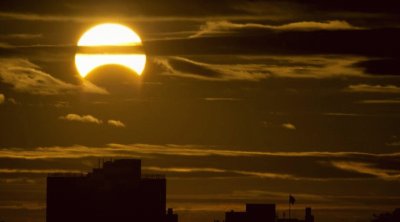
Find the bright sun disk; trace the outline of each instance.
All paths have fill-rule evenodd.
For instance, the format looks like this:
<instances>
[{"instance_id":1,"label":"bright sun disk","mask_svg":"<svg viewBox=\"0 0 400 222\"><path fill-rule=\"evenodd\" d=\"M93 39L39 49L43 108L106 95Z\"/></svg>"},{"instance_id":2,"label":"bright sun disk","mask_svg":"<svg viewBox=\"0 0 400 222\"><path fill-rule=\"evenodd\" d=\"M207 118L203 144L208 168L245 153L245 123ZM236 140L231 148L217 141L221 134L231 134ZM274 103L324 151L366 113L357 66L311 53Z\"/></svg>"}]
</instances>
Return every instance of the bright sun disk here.
<instances>
[{"instance_id":1,"label":"bright sun disk","mask_svg":"<svg viewBox=\"0 0 400 222\"><path fill-rule=\"evenodd\" d=\"M78 47L98 48L101 49L106 47L111 48L114 46L117 48L123 46L141 46L142 42L139 36L134 31L127 27L119 24L108 23L98 25L90 29L82 35L78 42ZM91 72L98 67L106 65L121 65L133 71L139 75L141 75L144 69L146 62L146 55L142 53L107 53L106 51L101 53L77 53L75 57L75 64L80 75L84 78Z\"/></svg>"}]
</instances>

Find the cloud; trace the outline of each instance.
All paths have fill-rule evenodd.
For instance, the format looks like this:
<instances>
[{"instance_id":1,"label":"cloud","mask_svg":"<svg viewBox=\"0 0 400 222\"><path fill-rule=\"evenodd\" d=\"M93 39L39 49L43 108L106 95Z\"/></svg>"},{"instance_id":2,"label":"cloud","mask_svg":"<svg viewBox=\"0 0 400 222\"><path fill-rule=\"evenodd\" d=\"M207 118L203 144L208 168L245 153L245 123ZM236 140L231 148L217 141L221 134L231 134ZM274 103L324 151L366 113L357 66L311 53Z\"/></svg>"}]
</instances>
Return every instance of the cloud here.
<instances>
[{"instance_id":1,"label":"cloud","mask_svg":"<svg viewBox=\"0 0 400 222\"><path fill-rule=\"evenodd\" d=\"M160 67L162 73L166 75L204 80L225 81L241 80L248 81L259 81L265 79L274 77L289 78L329 78L343 76L365 76L362 71L351 66L364 58L350 56L346 57L311 56L238 56L229 63L218 61L213 61L209 63L197 61L182 57L157 57L153 58L153 62Z\"/></svg>"},{"instance_id":2,"label":"cloud","mask_svg":"<svg viewBox=\"0 0 400 222\"><path fill-rule=\"evenodd\" d=\"M3 104L5 101L5 95L4 94L0 94L0 104Z\"/></svg>"},{"instance_id":3,"label":"cloud","mask_svg":"<svg viewBox=\"0 0 400 222\"><path fill-rule=\"evenodd\" d=\"M400 104L400 99L372 99L370 100L362 100L357 103L366 104Z\"/></svg>"},{"instance_id":4,"label":"cloud","mask_svg":"<svg viewBox=\"0 0 400 222\"><path fill-rule=\"evenodd\" d=\"M112 126L118 127L119 128L123 128L127 126L122 122L118 120L108 120L107 123Z\"/></svg>"},{"instance_id":5,"label":"cloud","mask_svg":"<svg viewBox=\"0 0 400 222\"><path fill-rule=\"evenodd\" d=\"M66 108L70 107L70 103L67 101L58 101L53 105L57 108Z\"/></svg>"},{"instance_id":6,"label":"cloud","mask_svg":"<svg viewBox=\"0 0 400 222\"><path fill-rule=\"evenodd\" d=\"M56 169L16 169L0 168L0 174L41 174L60 173L81 173L81 171L74 170Z\"/></svg>"},{"instance_id":7,"label":"cloud","mask_svg":"<svg viewBox=\"0 0 400 222\"><path fill-rule=\"evenodd\" d=\"M74 121L78 122L89 123L102 124L102 120L96 119L98 118L91 116L93 115L81 115L83 116L76 114L68 114L64 116L60 116L59 118L63 120L70 121Z\"/></svg>"},{"instance_id":8,"label":"cloud","mask_svg":"<svg viewBox=\"0 0 400 222\"><path fill-rule=\"evenodd\" d=\"M72 113L64 116L60 116L59 119L65 120L67 121L71 121L87 123L93 123L99 125L103 124L104 123L103 120L102 120L91 115L86 115L72 114ZM106 123L111 126L119 128L125 128L126 126L122 121L110 119L111 120L107 120Z\"/></svg>"},{"instance_id":9,"label":"cloud","mask_svg":"<svg viewBox=\"0 0 400 222\"><path fill-rule=\"evenodd\" d=\"M84 80L81 85L76 85L62 81L49 74L42 71L40 67L25 59L13 58L4 59L3 57L0 61L2 65L0 68L0 79L3 83L10 84L16 92L28 93L36 95L51 95L70 94L79 92L83 92L101 94L106 94L108 92Z\"/></svg>"},{"instance_id":10,"label":"cloud","mask_svg":"<svg viewBox=\"0 0 400 222\"><path fill-rule=\"evenodd\" d=\"M396 169L400 157L400 153L383 153L339 152L277 152L255 151L245 151L186 145L116 144L111 144L106 146L62 146L27 148L0 148L0 159L13 159L22 164L12 169L8 168L0 169L0 173L15 174L37 174L44 173L41 168L49 171L71 171L62 164L49 169L45 167L43 160L51 160L57 163L64 160L73 161L79 165L86 161L95 164L98 158L139 158L145 160L144 170L165 173L169 176L177 178L208 177L231 178L250 177L254 179L307 180L317 181L338 180L395 179ZM361 162L366 164L357 168L355 164L348 165L347 162L356 163ZM377 169L374 173L366 173L365 167ZM282 168L282 162L291 163ZM384 176L377 177L378 173ZM299 164L303 169L298 169ZM72 171L77 170L76 166ZM388 167L393 169L385 169Z\"/></svg>"},{"instance_id":11,"label":"cloud","mask_svg":"<svg viewBox=\"0 0 400 222\"><path fill-rule=\"evenodd\" d=\"M296 126L290 123L283 123L281 126L286 129L291 130L296 130Z\"/></svg>"},{"instance_id":12,"label":"cloud","mask_svg":"<svg viewBox=\"0 0 400 222\"><path fill-rule=\"evenodd\" d=\"M208 97L203 99L206 101L233 101L231 102L235 101L239 101L242 99L238 98L224 97Z\"/></svg>"},{"instance_id":13,"label":"cloud","mask_svg":"<svg viewBox=\"0 0 400 222\"><path fill-rule=\"evenodd\" d=\"M346 90L346 91L360 93L364 92L367 93L400 93L400 87L399 87L395 85L379 85L361 84L357 84L355 85L350 85Z\"/></svg>"},{"instance_id":14,"label":"cloud","mask_svg":"<svg viewBox=\"0 0 400 222\"><path fill-rule=\"evenodd\" d=\"M222 21L209 21L205 24L201 26L199 31L195 34L189 37L193 38L202 36L206 35L221 34L234 31L249 29L262 29L280 31L306 31L327 30L331 31L336 30L356 30L362 28L353 26L345 21L334 20L325 22L305 21L286 24L280 25L270 25L254 23L247 23L243 24L237 23L233 23L229 21L224 20Z\"/></svg>"},{"instance_id":15,"label":"cloud","mask_svg":"<svg viewBox=\"0 0 400 222\"><path fill-rule=\"evenodd\" d=\"M120 14L113 16L104 16L86 15L87 13L85 11L84 15L64 15L50 14L28 13L8 12L0 12L0 18L7 20L35 21L66 22L100 22L106 20L113 20L135 22L164 22L168 21L172 22L176 21L205 22L211 18L203 15L198 15L196 16L192 14L187 16L183 15L179 16L173 15L157 16L153 15L143 16L125 16ZM212 18L214 19L218 18L222 20L227 19L253 20L260 19L270 19L274 17L266 15L259 16L237 15L213 15Z\"/></svg>"},{"instance_id":16,"label":"cloud","mask_svg":"<svg viewBox=\"0 0 400 222\"><path fill-rule=\"evenodd\" d=\"M246 176L262 178L279 179L295 179L295 177L291 175L286 174L282 174L267 172L246 171L240 170L232 170L213 168L171 168L151 167L143 167L144 170L160 172L188 173L202 172L213 173L228 173L241 175Z\"/></svg>"},{"instance_id":17,"label":"cloud","mask_svg":"<svg viewBox=\"0 0 400 222\"><path fill-rule=\"evenodd\" d=\"M355 113L350 113L334 112L326 112L328 113L323 113L323 115L327 116L342 117L350 117L365 116L365 114Z\"/></svg>"},{"instance_id":18,"label":"cloud","mask_svg":"<svg viewBox=\"0 0 400 222\"><path fill-rule=\"evenodd\" d=\"M400 178L400 170L387 169L383 169L375 167L373 164L360 162L344 161L332 161L331 164L335 167L344 170L351 171L364 174L371 175L382 179L389 180L399 180Z\"/></svg>"},{"instance_id":19,"label":"cloud","mask_svg":"<svg viewBox=\"0 0 400 222\"><path fill-rule=\"evenodd\" d=\"M400 157L400 153L383 153L379 154L375 153L355 152L323 152L315 151L293 152L277 152L255 151L247 151L223 149L214 149L205 147L190 145L175 145L171 144L167 145L137 144L108 144L110 145L100 147L74 146L63 147L59 146L51 147L40 147L32 149L6 148L0 148L0 158L33 159L60 158L72 158L95 157L145 157L151 155L191 156L194 157L217 156L228 157L305 157L338 158L348 158L352 157L363 158L396 158Z\"/></svg>"},{"instance_id":20,"label":"cloud","mask_svg":"<svg viewBox=\"0 0 400 222\"><path fill-rule=\"evenodd\" d=\"M104 95L109 94L108 91L95 85L89 81L83 79L80 87L81 87L82 92L89 93L99 94L103 94Z\"/></svg>"},{"instance_id":21,"label":"cloud","mask_svg":"<svg viewBox=\"0 0 400 222\"><path fill-rule=\"evenodd\" d=\"M4 211L5 210L42 210L46 209L46 204L41 201L2 201L0 204L0 209Z\"/></svg>"},{"instance_id":22,"label":"cloud","mask_svg":"<svg viewBox=\"0 0 400 222\"><path fill-rule=\"evenodd\" d=\"M41 38L44 36L41 34L35 34L21 33L17 33L19 34L14 34L0 35L0 39L32 39Z\"/></svg>"},{"instance_id":23,"label":"cloud","mask_svg":"<svg viewBox=\"0 0 400 222\"><path fill-rule=\"evenodd\" d=\"M37 181L34 180L29 178L1 178L0 181L0 183L7 184L35 184Z\"/></svg>"}]
</instances>

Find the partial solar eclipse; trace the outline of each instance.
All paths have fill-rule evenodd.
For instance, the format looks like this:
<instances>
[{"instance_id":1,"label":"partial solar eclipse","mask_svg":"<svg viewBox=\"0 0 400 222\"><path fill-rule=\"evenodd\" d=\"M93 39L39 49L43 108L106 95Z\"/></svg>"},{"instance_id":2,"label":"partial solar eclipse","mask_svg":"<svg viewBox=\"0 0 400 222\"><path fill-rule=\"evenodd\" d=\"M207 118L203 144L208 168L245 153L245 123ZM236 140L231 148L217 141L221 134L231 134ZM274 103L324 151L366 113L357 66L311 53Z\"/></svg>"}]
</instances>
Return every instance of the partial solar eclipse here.
<instances>
[{"instance_id":1,"label":"partial solar eclipse","mask_svg":"<svg viewBox=\"0 0 400 222\"><path fill-rule=\"evenodd\" d=\"M82 35L78 42L78 51L75 57L75 64L80 76L84 78L96 68L107 65L120 65L129 69L136 73L137 75L141 75L144 69L146 62L146 56L141 49L142 45L142 42L139 36L131 29L123 25L111 23L107 23L105 24L101 24L91 28Z\"/></svg>"}]
</instances>

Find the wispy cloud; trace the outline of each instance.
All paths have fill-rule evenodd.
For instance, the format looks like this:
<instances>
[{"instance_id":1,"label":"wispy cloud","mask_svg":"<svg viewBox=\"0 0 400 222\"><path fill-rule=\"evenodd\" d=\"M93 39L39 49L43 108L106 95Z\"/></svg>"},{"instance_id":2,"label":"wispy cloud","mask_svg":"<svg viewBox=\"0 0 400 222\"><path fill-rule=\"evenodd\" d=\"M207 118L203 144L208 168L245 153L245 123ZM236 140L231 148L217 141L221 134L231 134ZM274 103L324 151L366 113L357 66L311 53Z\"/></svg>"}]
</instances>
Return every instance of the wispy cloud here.
<instances>
[{"instance_id":1,"label":"wispy cloud","mask_svg":"<svg viewBox=\"0 0 400 222\"><path fill-rule=\"evenodd\" d=\"M188 16L129 16L119 15L113 16L73 15L45 14L26 13L8 12L2 11L0 14L0 18L8 20L35 21L60 22L99 22L107 20L110 21L117 21L152 22L180 21L185 21L204 22L212 19L213 20L242 20L249 21L258 20L273 19L273 16L263 15L256 16L252 15L239 15L203 16L205 15L197 16L192 15Z\"/></svg>"},{"instance_id":2,"label":"wispy cloud","mask_svg":"<svg viewBox=\"0 0 400 222\"><path fill-rule=\"evenodd\" d=\"M107 123L112 126L120 128L123 128L127 126L124 124L124 123L119 120L108 120Z\"/></svg>"},{"instance_id":3,"label":"wispy cloud","mask_svg":"<svg viewBox=\"0 0 400 222\"><path fill-rule=\"evenodd\" d=\"M171 168L151 167L144 167L143 169L145 170L159 172L165 172L186 173L200 172L215 173L227 173L236 174L244 176L256 177L260 178L281 179L295 179L295 177L291 175L278 173L266 172L247 171L241 170L232 170L213 168Z\"/></svg>"},{"instance_id":4,"label":"wispy cloud","mask_svg":"<svg viewBox=\"0 0 400 222\"><path fill-rule=\"evenodd\" d=\"M365 116L365 114L354 113L350 113L334 112L326 112L328 113L323 113L323 115L328 116L344 117L352 117L361 116Z\"/></svg>"},{"instance_id":5,"label":"wispy cloud","mask_svg":"<svg viewBox=\"0 0 400 222\"><path fill-rule=\"evenodd\" d=\"M68 114L64 116L60 116L59 118L63 120L70 121L81 122L85 123L89 123L102 124L102 120L100 120L97 118L91 115L84 115L72 114Z\"/></svg>"},{"instance_id":6,"label":"wispy cloud","mask_svg":"<svg viewBox=\"0 0 400 222\"><path fill-rule=\"evenodd\" d=\"M0 169L0 174L41 174L58 173L81 173L81 171L74 170L56 169L16 169L2 168L4 169Z\"/></svg>"},{"instance_id":7,"label":"wispy cloud","mask_svg":"<svg viewBox=\"0 0 400 222\"><path fill-rule=\"evenodd\" d=\"M360 93L358 92L365 93L400 93L400 87L395 85L379 85L361 84L354 84L356 85L351 85L345 90L351 92L355 92Z\"/></svg>"},{"instance_id":8,"label":"wispy cloud","mask_svg":"<svg viewBox=\"0 0 400 222\"><path fill-rule=\"evenodd\" d=\"M220 64L216 63L209 63L201 62L186 58L180 57L156 57L152 60L162 69L162 73L166 75L197 79L202 80L227 81L238 80L257 81L273 77L292 78L329 78L343 76L365 76L362 70L353 67L352 64L356 63L364 59L363 58L350 56L345 58L341 57L307 56L293 56L289 57L285 56L244 56L236 58L234 63L230 64L224 63Z\"/></svg>"},{"instance_id":9,"label":"wispy cloud","mask_svg":"<svg viewBox=\"0 0 400 222\"><path fill-rule=\"evenodd\" d=\"M249 151L222 149L213 149L205 147L190 145L162 145L140 144L108 144L110 145L99 147L75 146L61 147L63 146L47 147L40 147L32 149L10 148L0 148L0 158L33 159L60 158L72 158L95 157L143 157L160 154L162 155L181 156L192 156L197 157L214 156L237 157L328 157L326 158L337 157L341 158L350 157L400 157L400 153L384 153L378 154L374 153L354 152L323 152L315 151L293 152L276 152L254 151Z\"/></svg>"},{"instance_id":10,"label":"wispy cloud","mask_svg":"<svg viewBox=\"0 0 400 222\"><path fill-rule=\"evenodd\" d=\"M308 180L317 181L340 180L396 179L400 173L395 170L385 169L381 162L395 163L399 161L400 153L383 153L379 154L356 152L280 152L246 151L213 148L189 145L167 145L133 144L124 145L120 144L112 144L105 146L61 146L30 148L0 148L0 159L17 159L28 162L20 168L12 169L8 168L0 169L0 173L15 174L33 174L46 173L36 165L28 166L36 161L49 160L57 162L57 159L73 161L89 160L94 162L93 158L139 158L145 160L144 170L162 173L178 178L196 178L201 177L236 178L245 177L286 180ZM286 162L293 166L300 165L312 170L307 170L290 167L281 168L281 162ZM63 165L49 169L44 169L50 171L72 171L69 169L63 169ZM388 167L392 167L389 163Z\"/></svg>"},{"instance_id":11,"label":"wispy cloud","mask_svg":"<svg viewBox=\"0 0 400 222\"><path fill-rule=\"evenodd\" d=\"M36 183L36 180L29 178L21 177L19 178L2 178L0 179L0 183L7 184L32 184Z\"/></svg>"},{"instance_id":12,"label":"wispy cloud","mask_svg":"<svg viewBox=\"0 0 400 222\"><path fill-rule=\"evenodd\" d=\"M363 100L359 101L359 103L364 104L400 104L400 99L371 99L369 100Z\"/></svg>"},{"instance_id":13,"label":"wispy cloud","mask_svg":"<svg viewBox=\"0 0 400 222\"><path fill-rule=\"evenodd\" d=\"M20 92L38 95L51 95L68 94L82 92L101 94L107 94L107 91L92 84L84 80L81 85L76 85L62 81L41 70L40 67L25 59L13 58L8 59L0 59L1 66L0 67L0 80L5 83L11 85L15 91Z\"/></svg>"},{"instance_id":14,"label":"wispy cloud","mask_svg":"<svg viewBox=\"0 0 400 222\"><path fill-rule=\"evenodd\" d=\"M238 98L224 97L208 97L203 99L206 101L239 101L242 99Z\"/></svg>"},{"instance_id":15,"label":"wispy cloud","mask_svg":"<svg viewBox=\"0 0 400 222\"><path fill-rule=\"evenodd\" d=\"M125 128L126 126L123 122L119 120L115 120L111 119L106 121L104 121L92 115L82 115L71 113L69 114L64 115L66 116L60 116L59 119L69 121L87 123L91 123L99 125L105 123L111 126L119 128Z\"/></svg>"},{"instance_id":16,"label":"wispy cloud","mask_svg":"<svg viewBox=\"0 0 400 222\"><path fill-rule=\"evenodd\" d=\"M46 208L46 204L40 201L2 201L0 204L0 209L5 210L42 210Z\"/></svg>"},{"instance_id":17,"label":"wispy cloud","mask_svg":"<svg viewBox=\"0 0 400 222\"><path fill-rule=\"evenodd\" d=\"M369 175L377 177L382 179L389 180L396 180L400 179L400 170L384 169L379 168L369 163L358 162L346 161L332 161L331 163L333 166L342 170L352 171L355 172Z\"/></svg>"},{"instance_id":18,"label":"wispy cloud","mask_svg":"<svg viewBox=\"0 0 400 222\"><path fill-rule=\"evenodd\" d=\"M4 35L0 35L0 39L31 39L42 38L43 36L42 34L38 34L24 33L18 33L16 34L10 34Z\"/></svg>"},{"instance_id":19,"label":"wispy cloud","mask_svg":"<svg viewBox=\"0 0 400 222\"><path fill-rule=\"evenodd\" d=\"M201 26L199 31L195 34L191 36L191 38L200 37L200 36L218 34L247 29L263 29L281 31L304 31L327 30L351 30L362 29L352 25L345 21L334 20L330 21L322 22L308 21L296 22L287 24L279 25L271 25L255 23L243 23L245 24L235 23L225 20L223 21L209 21L205 24Z\"/></svg>"},{"instance_id":20,"label":"wispy cloud","mask_svg":"<svg viewBox=\"0 0 400 222\"><path fill-rule=\"evenodd\" d=\"M294 124L290 123L283 123L281 126L286 129L291 130L296 130L296 126Z\"/></svg>"},{"instance_id":21,"label":"wispy cloud","mask_svg":"<svg viewBox=\"0 0 400 222\"><path fill-rule=\"evenodd\" d=\"M162 167L151 166L147 167L142 167L143 170L159 172L175 172L182 173L201 172L207 172L218 173L222 173L226 172L226 170L214 168L191 168L173 167Z\"/></svg>"}]
</instances>

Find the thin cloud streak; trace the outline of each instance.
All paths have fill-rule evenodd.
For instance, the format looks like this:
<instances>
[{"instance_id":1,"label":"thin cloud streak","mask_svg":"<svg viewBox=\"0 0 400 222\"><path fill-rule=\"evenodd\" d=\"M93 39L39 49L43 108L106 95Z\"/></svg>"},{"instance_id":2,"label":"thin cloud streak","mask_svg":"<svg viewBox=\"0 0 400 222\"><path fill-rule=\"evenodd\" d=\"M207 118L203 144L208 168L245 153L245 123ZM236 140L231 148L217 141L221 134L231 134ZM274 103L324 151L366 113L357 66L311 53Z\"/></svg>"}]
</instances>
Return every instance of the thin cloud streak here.
<instances>
[{"instance_id":1,"label":"thin cloud streak","mask_svg":"<svg viewBox=\"0 0 400 222\"><path fill-rule=\"evenodd\" d=\"M214 102L223 101L240 101L243 99L237 98L221 97L208 97L203 99L206 101L213 101L211 102L216 101Z\"/></svg>"},{"instance_id":2,"label":"thin cloud streak","mask_svg":"<svg viewBox=\"0 0 400 222\"><path fill-rule=\"evenodd\" d=\"M335 167L340 169L369 175L377 177L386 180L399 180L400 178L400 170L396 170L382 169L378 168L371 164L367 163L360 162L346 161L332 161L331 164Z\"/></svg>"},{"instance_id":3,"label":"thin cloud streak","mask_svg":"<svg viewBox=\"0 0 400 222\"><path fill-rule=\"evenodd\" d=\"M0 174L41 174L58 173L81 173L81 171L74 170L56 169L10 169L6 168L8 169L0 169Z\"/></svg>"},{"instance_id":4,"label":"thin cloud streak","mask_svg":"<svg viewBox=\"0 0 400 222\"><path fill-rule=\"evenodd\" d=\"M149 162L157 161L155 165L144 165L143 170L169 174L174 178L183 179L208 177L225 179L251 177L252 178L303 181L357 181L380 180L400 180L400 171L376 167L372 164L377 164L384 160L395 162L399 161L400 153L377 154L352 152L260 152L229 150L220 150L197 146L133 144L131 145L111 144L104 147L73 146L67 147L40 147L32 149L20 148L0 148L0 159L41 160L73 159L80 160L88 158L139 158ZM30 170L25 164L23 169L17 168L8 168L0 169L0 174L28 174L59 173L79 173L74 170L58 168L50 169L38 169L34 167ZM275 160L283 159L300 164L306 164L306 167L318 168L318 174L306 173L293 169L281 169L274 164ZM222 160L232 159L234 156L240 159L245 164L227 165ZM271 163L266 165L261 169L248 164L251 160ZM172 159L183 161L181 165L163 165ZM189 161L185 163L186 158L201 160L201 164L193 164ZM219 161L215 162L216 157Z\"/></svg>"},{"instance_id":5,"label":"thin cloud streak","mask_svg":"<svg viewBox=\"0 0 400 222\"><path fill-rule=\"evenodd\" d=\"M0 35L0 39L33 39L42 38L43 36L42 34L38 34L24 33L17 33L15 34L10 34L4 35Z\"/></svg>"},{"instance_id":6,"label":"thin cloud streak","mask_svg":"<svg viewBox=\"0 0 400 222\"><path fill-rule=\"evenodd\" d=\"M122 144L110 144L107 146L101 147L73 146L63 147L59 146L49 147L40 147L32 149L12 148L0 148L0 158L31 159L64 158L104 157L147 157L154 155L189 156L199 157L210 156L241 157L400 157L400 153L376 153L354 152L320 152L316 151L294 152L273 152L251 151L230 150L222 149L212 149L204 147L189 145L160 145L138 144L130 144L126 145Z\"/></svg>"},{"instance_id":7,"label":"thin cloud streak","mask_svg":"<svg viewBox=\"0 0 400 222\"><path fill-rule=\"evenodd\" d=\"M349 56L345 58L341 57L311 56L293 56L289 57L285 56L273 56L269 57L263 56L253 56L251 57L238 57L239 60L232 64L222 64L201 62L182 57L154 57L153 62L160 67L164 75L174 76L201 80L216 81L233 81L237 80L246 81L260 81L266 79L275 77L286 78L305 78L318 79L338 77L342 76L369 77L361 70L351 66L365 58ZM277 62L272 64L257 62L248 62L255 60L265 60L270 62L271 59Z\"/></svg>"},{"instance_id":8,"label":"thin cloud streak","mask_svg":"<svg viewBox=\"0 0 400 222\"><path fill-rule=\"evenodd\" d=\"M371 99L369 100L362 100L357 103L366 104L400 104L400 99Z\"/></svg>"},{"instance_id":9,"label":"thin cloud streak","mask_svg":"<svg viewBox=\"0 0 400 222\"><path fill-rule=\"evenodd\" d=\"M195 34L189 37L192 38L200 37L205 35L226 34L230 32L248 29L262 29L280 31L306 31L327 30L331 31L338 30L359 30L363 28L354 26L345 21L334 20L325 22L307 21L295 22L287 24L279 25L270 25L254 23L247 23L243 24L230 22L231 21L209 21L205 24L201 26L199 31Z\"/></svg>"},{"instance_id":10,"label":"thin cloud streak","mask_svg":"<svg viewBox=\"0 0 400 222\"><path fill-rule=\"evenodd\" d=\"M60 22L75 22L79 23L84 22L92 22L109 20L110 21L116 21L147 22L165 22L182 21L203 22L211 20L243 20L252 21L270 19L276 19L276 17L263 15L237 15L215 16L120 16L93 16L73 15L69 16L59 15L45 15L30 13L24 13L6 12L2 11L4 12L0 12L0 18L9 20L32 21Z\"/></svg>"},{"instance_id":11,"label":"thin cloud streak","mask_svg":"<svg viewBox=\"0 0 400 222\"><path fill-rule=\"evenodd\" d=\"M145 170L160 172L166 172L187 173L199 172L216 173L231 173L240 175L244 176L248 176L261 178L278 179L297 179L293 176L288 174L283 174L267 172L244 171L242 170L231 170L212 168L170 168L150 167L143 167L144 171Z\"/></svg>"},{"instance_id":12,"label":"thin cloud streak","mask_svg":"<svg viewBox=\"0 0 400 222\"><path fill-rule=\"evenodd\" d=\"M394 94L400 93L400 87L395 85L379 85L361 84L358 84L354 85L350 85L346 90L346 91L358 93L396 93Z\"/></svg>"}]
</instances>

